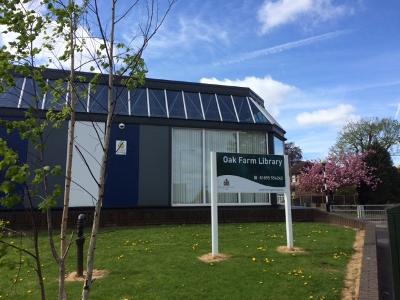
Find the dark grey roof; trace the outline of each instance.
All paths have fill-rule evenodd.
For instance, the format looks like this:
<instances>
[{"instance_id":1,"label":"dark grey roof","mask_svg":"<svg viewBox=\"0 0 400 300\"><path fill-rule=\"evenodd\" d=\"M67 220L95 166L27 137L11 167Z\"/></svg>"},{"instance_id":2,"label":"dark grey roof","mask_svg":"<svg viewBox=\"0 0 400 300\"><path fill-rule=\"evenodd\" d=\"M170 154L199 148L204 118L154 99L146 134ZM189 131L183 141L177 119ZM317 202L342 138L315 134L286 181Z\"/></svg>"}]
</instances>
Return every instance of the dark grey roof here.
<instances>
[{"instance_id":1,"label":"dark grey roof","mask_svg":"<svg viewBox=\"0 0 400 300\"><path fill-rule=\"evenodd\" d=\"M158 118L180 119L240 123L267 124L276 126L282 129L276 121L265 109L263 100L249 88L188 82L153 79L147 78L144 85L133 90L129 90L120 84L122 78L116 78L114 92L117 102L115 114L119 115ZM15 75L15 86L9 89L6 93L0 94L0 107L18 108L25 109L33 105L41 109L46 110L50 108L59 109L69 101L69 97L65 87L61 103L58 96L58 103L54 103L54 93L41 94L40 89L31 78ZM78 72L77 75L84 79L78 85L78 98L77 111L84 113L94 113L103 114L107 112L107 82L108 78L106 74L100 76L99 83L95 86L89 84L94 75L93 73ZM49 85L53 86L56 80L68 77L69 71L46 69L43 74Z\"/></svg>"}]
</instances>

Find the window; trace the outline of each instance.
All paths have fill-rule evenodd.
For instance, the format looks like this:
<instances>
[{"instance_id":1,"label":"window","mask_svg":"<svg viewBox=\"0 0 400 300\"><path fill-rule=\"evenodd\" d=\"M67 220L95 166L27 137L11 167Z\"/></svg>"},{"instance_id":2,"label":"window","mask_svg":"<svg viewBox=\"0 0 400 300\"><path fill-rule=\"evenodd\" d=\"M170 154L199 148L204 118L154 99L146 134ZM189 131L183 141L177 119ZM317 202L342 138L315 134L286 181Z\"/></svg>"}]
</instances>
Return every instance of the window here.
<instances>
[{"instance_id":1,"label":"window","mask_svg":"<svg viewBox=\"0 0 400 300\"><path fill-rule=\"evenodd\" d=\"M128 115L129 113L128 95L128 91L126 87L120 86L115 86L113 90L114 94L115 104L115 113L119 115Z\"/></svg>"},{"instance_id":2,"label":"window","mask_svg":"<svg viewBox=\"0 0 400 300\"><path fill-rule=\"evenodd\" d=\"M218 108L214 94L201 94L201 98L202 100L205 117L206 120L211 121L221 121L219 113Z\"/></svg>"},{"instance_id":3,"label":"window","mask_svg":"<svg viewBox=\"0 0 400 300\"><path fill-rule=\"evenodd\" d=\"M66 97L68 93L67 88L68 87L66 82L60 79L58 80L49 80L49 91L46 95L46 100L44 108L46 109L50 109L51 108L56 110L60 110L65 105L66 101Z\"/></svg>"},{"instance_id":4,"label":"window","mask_svg":"<svg viewBox=\"0 0 400 300\"><path fill-rule=\"evenodd\" d=\"M11 87L9 87L7 91L5 93L1 93L0 96L0 102L2 107L10 107L17 108L18 102L20 97L22 85L23 85L24 78L18 77L14 79L15 83L15 86Z\"/></svg>"},{"instance_id":5,"label":"window","mask_svg":"<svg viewBox=\"0 0 400 300\"><path fill-rule=\"evenodd\" d=\"M234 131L211 130L207 130L205 133L205 176L206 202L210 204L210 151L222 152L235 153L237 152L236 136L236 132ZM224 194L218 194L218 203L238 203L238 194L222 193Z\"/></svg>"},{"instance_id":6,"label":"window","mask_svg":"<svg viewBox=\"0 0 400 300\"><path fill-rule=\"evenodd\" d=\"M190 129L174 129L172 132L172 186L173 204L199 204L203 203L203 196L202 143L202 130Z\"/></svg>"},{"instance_id":7,"label":"window","mask_svg":"<svg viewBox=\"0 0 400 300\"><path fill-rule=\"evenodd\" d=\"M284 205L285 203L284 194L277 194L277 204L280 205Z\"/></svg>"},{"instance_id":8,"label":"window","mask_svg":"<svg viewBox=\"0 0 400 300\"><path fill-rule=\"evenodd\" d=\"M246 98L244 97L233 97L234 99L235 104L237 112L239 119L240 122L250 123L254 123L249 106L249 105Z\"/></svg>"},{"instance_id":9,"label":"window","mask_svg":"<svg viewBox=\"0 0 400 300\"><path fill-rule=\"evenodd\" d=\"M250 99L249 98L250 102L251 110L252 110L254 117L256 123L263 123L268 124L270 123L266 117L257 106L254 102L254 100Z\"/></svg>"},{"instance_id":10,"label":"window","mask_svg":"<svg viewBox=\"0 0 400 300\"><path fill-rule=\"evenodd\" d=\"M236 114L233 105L231 96L221 95L217 96L220 109L222 118L223 121L228 122L237 122Z\"/></svg>"},{"instance_id":11,"label":"window","mask_svg":"<svg viewBox=\"0 0 400 300\"><path fill-rule=\"evenodd\" d=\"M150 115L153 117L167 117L166 107L165 103L165 99L164 90L161 90L149 89L149 97L150 111Z\"/></svg>"},{"instance_id":12,"label":"window","mask_svg":"<svg viewBox=\"0 0 400 300\"><path fill-rule=\"evenodd\" d=\"M284 142L278 138L276 137L274 137L274 154L279 155L284 155Z\"/></svg>"},{"instance_id":13,"label":"window","mask_svg":"<svg viewBox=\"0 0 400 300\"><path fill-rule=\"evenodd\" d=\"M136 116L148 116L147 95L146 89L145 89L138 88L133 91L131 91L131 98L132 114Z\"/></svg>"},{"instance_id":14,"label":"window","mask_svg":"<svg viewBox=\"0 0 400 300\"><path fill-rule=\"evenodd\" d=\"M239 132L239 153L256 154L267 154L267 146L266 133L258 132ZM241 199L241 203L269 203L270 199L268 193L241 193L240 195Z\"/></svg>"},{"instance_id":15,"label":"window","mask_svg":"<svg viewBox=\"0 0 400 300\"><path fill-rule=\"evenodd\" d=\"M200 97L198 93L184 92L185 101L188 119L203 120L203 115L201 107L200 98Z\"/></svg>"},{"instance_id":16,"label":"window","mask_svg":"<svg viewBox=\"0 0 400 300\"><path fill-rule=\"evenodd\" d=\"M266 133L260 132L242 132L223 130L214 130L179 128L174 128L172 131L172 180L171 185L173 205L204 205L210 202L210 151L214 151L234 153L238 152L260 154L267 153L267 145ZM228 194L222 193L218 195L218 202L222 204L270 204L269 194L243 194L232 193Z\"/></svg>"},{"instance_id":17,"label":"window","mask_svg":"<svg viewBox=\"0 0 400 300\"><path fill-rule=\"evenodd\" d=\"M89 105L89 111L95 113L107 113L108 109L108 87L105 85L98 85L96 86L92 85L91 88L90 100Z\"/></svg>"},{"instance_id":18,"label":"window","mask_svg":"<svg viewBox=\"0 0 400 300\"><path fill-rule=\"evenodd\" d=\"M184 106L183 102L182 93L181 91L173 91L167 90L167 97L169 113L170 118L181 118L185 119L186 118Z\"/></svg>"}]
</instances>

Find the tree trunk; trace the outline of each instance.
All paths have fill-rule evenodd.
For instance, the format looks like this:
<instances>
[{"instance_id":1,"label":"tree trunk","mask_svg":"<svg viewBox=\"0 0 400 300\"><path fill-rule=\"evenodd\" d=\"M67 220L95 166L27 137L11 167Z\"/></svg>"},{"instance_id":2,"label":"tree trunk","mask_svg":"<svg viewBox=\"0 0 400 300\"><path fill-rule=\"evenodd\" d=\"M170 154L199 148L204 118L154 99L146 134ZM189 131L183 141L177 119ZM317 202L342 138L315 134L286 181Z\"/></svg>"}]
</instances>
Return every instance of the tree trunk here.
<instances>
[{"instance_id":1,"label":"tree trunk","mask_svg":"<svg viewBox=\"0 0 400 300\"><path fill-rule=\"evenodd\" d=\"M112 122L114 110L113 90L114 72L113 53L114 41L115 19L115 0L112 0L112 5L111 32L109 48L109 64L108 87L108 109L106 125L104 145L99 182L98 198L96 203L92 228L92 229L87 257L87 273L82 292L82 300L87 300L89 297L92 284L92 279L94 266L94 262L98 231L100 222L100 217L103 199L104 199L104 191L109 148L111 133Z\"/></svg>"},{"instance_id":2,"label":"tree trunk","mask_svg":"<svg viewBox=\"0 0 400 300\"><path fill-rule=\"evenodd\" d=\"M69 35L70 41L70 58L71 62L70 67L70 79L69 90L71 110L71 114L68 133L68 144L66 164L66 171L64 191L63 209L60 234L60 250L59 273L59 290L58 299L63 300L67 299L65 288L65 261L68 249L66 240L68 220L69 210L70 194L72 175L72 162L74 145L75 135L75 127L76 117L75 110L76 96L74 87L75 81L75 62L74 58L75 50L75 45L74 34L75 26L74 13L71 12L69 27L70 31ZM74 6L75 4L73 0L69 0L69 6Z\"/></svg>"}]
</instances>

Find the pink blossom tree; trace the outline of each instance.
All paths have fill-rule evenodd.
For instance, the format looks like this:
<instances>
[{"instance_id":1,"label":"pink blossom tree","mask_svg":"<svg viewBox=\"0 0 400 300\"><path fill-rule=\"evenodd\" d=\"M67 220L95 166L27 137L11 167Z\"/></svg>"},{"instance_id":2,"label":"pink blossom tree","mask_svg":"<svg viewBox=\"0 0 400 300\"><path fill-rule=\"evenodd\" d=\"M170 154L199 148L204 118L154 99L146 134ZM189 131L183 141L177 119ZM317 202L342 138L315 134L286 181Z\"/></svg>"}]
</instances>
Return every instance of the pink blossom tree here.
<instances>
[{"instance_id":1,"label":"pink blossom tree","mask_svg":"<svg viewBox=\"0 0 400 300\"><path fill-rule=\"evenodd\" d=\"M365 161L368 153L345 153L337 155L330 155L325 162L319 161L314 161L310 167L304 169L299 176L299 189L303 191L320 193L325 191L324 184L324 177L323 172L325 163L325 172L327 187L327 191L331 196L340 188L352 186L358 187L363 183L375 189L380 180L373 175L373 168L369 167Z\"/></svg>"}]
</instances>

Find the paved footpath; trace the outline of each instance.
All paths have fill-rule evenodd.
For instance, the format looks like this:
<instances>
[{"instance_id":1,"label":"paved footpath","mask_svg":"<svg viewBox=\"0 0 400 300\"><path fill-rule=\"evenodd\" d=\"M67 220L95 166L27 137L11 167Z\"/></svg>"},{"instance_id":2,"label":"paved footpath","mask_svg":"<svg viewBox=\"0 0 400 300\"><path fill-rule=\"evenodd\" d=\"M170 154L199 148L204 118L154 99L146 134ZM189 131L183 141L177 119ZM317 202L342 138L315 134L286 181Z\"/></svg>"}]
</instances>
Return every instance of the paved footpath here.
<instances>
[{"instance_id":1,"label":"paved footpath","mask_svg":"<svg viewBox=\"0 0 400 300\"><path fill-rule=\"evenodd\" d=\"M390 247L387 227L377 225L376 229L377 251L378 277L379 287L379 300L394 300L393 289L392 268L392 264L390 251Z\"/></svg>"}]
</instances>

